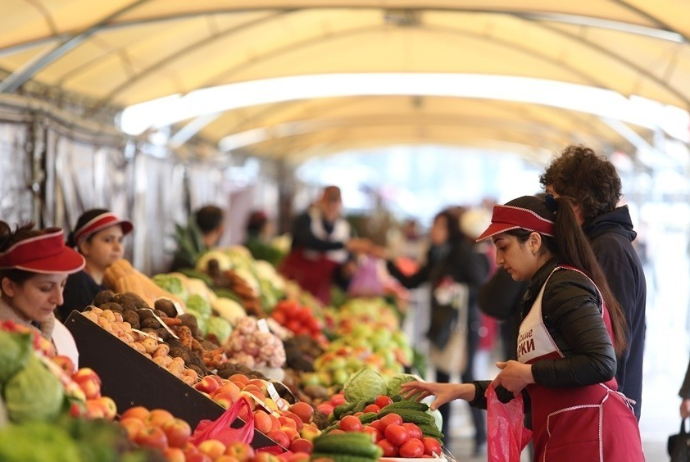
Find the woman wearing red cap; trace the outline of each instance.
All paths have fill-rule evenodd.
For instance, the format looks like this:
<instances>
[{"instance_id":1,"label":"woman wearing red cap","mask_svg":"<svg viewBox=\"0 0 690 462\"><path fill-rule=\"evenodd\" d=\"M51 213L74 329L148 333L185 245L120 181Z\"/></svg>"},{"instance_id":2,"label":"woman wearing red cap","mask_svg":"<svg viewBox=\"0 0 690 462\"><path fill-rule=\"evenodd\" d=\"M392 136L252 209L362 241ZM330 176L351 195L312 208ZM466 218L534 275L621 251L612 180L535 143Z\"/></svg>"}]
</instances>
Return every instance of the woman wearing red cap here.
<instances>
[{"instance_id":1,"label":"woman wearing red cap","mask_svg":"<svg viewBox=\"0 0 690 462\"><path fill-rule=\"evenodd\" d=\"M0 221L0 287L2 294L0 301L0 321L12 320L20 324L36 328L45 337L53 342L58 353L70 357L76 366L78 362L78 355L75 343L70 333L54 316L55 307L62 304L63 289L68 275L82 269L85 264L84 258L73 250L65 246L63 231L59 228L51 228L43 230L34 230L32 223L17 228L14 233L6 223Z\"/></svg>"},{"instance_id":2,"label":"woman wearing red cap","mask_svg":"<svg viewBox=\"0 0 690 462\"><path fill-rule=\"evenodd\" d=\"M575 218L570 200L566 197L540 199L533 196L525 196L494 208L491 225L477 240L492 239L496 247L496 263L509 272L513 279L530 281L523 300L523 309L517 347L517 361L497 362L500 372L494 380L459 384L411 383L403 385L409 394L422 390L421 397L436 395L432 409L454 399L465 399L473 406L486 408L485 392L492 383L500 400L506 402L524 391L529 397L534 443L534 460L542 462L617 461L635 462L644 460L638 425L628 399L616 391L616 352L625 349L625 320L620 307L611 292L589 244Z\"/></svg>"},{"instance_id":3,"label":"woman wearing red cap","mask_svg":"<svg viewBox=\"0 0 690 462\"><path fill-rule=\"evenodd\" d=\"M78 250L84 257L86 264L83 270L69 276L64 292L64 302L58 307L57 314L58 318L64 321L73 310L82 311L91 304L96 294L107 288L102 285L105 271L111 265L123 256L124 250L123 238L133 230L133 226L131 222L119 218L106 209L92 209L82 214L68 240L68 245Z\"/></svg>"}]
</instances>

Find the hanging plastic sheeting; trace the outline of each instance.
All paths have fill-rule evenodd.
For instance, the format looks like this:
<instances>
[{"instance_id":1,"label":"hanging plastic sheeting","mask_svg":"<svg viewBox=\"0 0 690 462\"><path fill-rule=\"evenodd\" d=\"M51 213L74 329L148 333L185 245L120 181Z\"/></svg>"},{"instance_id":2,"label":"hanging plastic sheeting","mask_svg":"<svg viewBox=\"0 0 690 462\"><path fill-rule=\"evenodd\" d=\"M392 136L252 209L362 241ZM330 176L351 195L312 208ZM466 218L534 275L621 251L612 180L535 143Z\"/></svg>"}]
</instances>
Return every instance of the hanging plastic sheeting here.
<instances>
[{"instance_id":1,"label":"hanging plastic sheeting","mask_svg":"<svg viewBox=\"0 0 690 462\"><path fill-rule=\"evenodd\" d=\"M135 177L133 185L134 195L134 207L131 217L135 227L135 256L132 262L135 267L146 274L153 274L167 271L175 247L174 238L174 222L186 222L185 200L184 165L138 153L135 158Z\"/></svg>"},{"instance_id":2,"label":"hanging plastic sheeting","mask_svg":"<svg viewBox=\"0 0 690 462\"><path fill-rule=\"evenodd\" d=\"M54 175L48 175L47 181L55 184L46 188L46 205L44 213L44 221L64 228L71 231L78 218L84 211L94 208L106 208L119 216L129 218L133 203L133 193L130 189L133 179L133 163L125 158L123 147L93 145L61 135L51 130L47 138L47 161L54 160ZM125 258L131 259L134 249L130 242L126 249Z\"/></svg>"},{"instance_id":3,"label":"hanging plastic sheeting","mask_svg":"<svg viewBox=\"0 0 690 462\"><path fill-rule=\"evenodd\" d=\"M0 121L0 173L2 178L0 182L0 219L6 222L12 226L33 220L32 193L28 186L31 176L31 165L30 158L25 149L28 127L26 123Z\"/></svg>"}]
</instances>

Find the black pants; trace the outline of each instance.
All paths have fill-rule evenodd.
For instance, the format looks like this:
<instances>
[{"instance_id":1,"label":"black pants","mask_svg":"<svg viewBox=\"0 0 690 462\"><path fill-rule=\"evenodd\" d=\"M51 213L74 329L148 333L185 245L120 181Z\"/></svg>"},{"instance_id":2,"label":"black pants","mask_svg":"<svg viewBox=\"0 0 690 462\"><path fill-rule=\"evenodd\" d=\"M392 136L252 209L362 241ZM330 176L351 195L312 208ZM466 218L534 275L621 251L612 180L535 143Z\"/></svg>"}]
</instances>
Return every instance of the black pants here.
<instances>
[{"instance_id":1,"label":"black pants","mask_svg":"<svg viewBox=\"0 0 690 462\"><path fill-rule=\"evenodd\" d=\"M467 363L465 371L461 375L461 379L463 383L470 383L475 379L473 375L473 367L475 352L478 350L479 338L478 330L473 329L471 324L468 333L468 348ZM470 408L472 420L475 428L475 434L474 438L475 446L478 446L486 442L487 438L485 411L472 407ZM443 425L442 432L444 435L444 447L450 440L449 436L450 428L450 402L441 406L439 410L443 418ZM440 383L450 383L450 376L446 373L436 369L436 381Z\"/></svg>"}]
</instances>

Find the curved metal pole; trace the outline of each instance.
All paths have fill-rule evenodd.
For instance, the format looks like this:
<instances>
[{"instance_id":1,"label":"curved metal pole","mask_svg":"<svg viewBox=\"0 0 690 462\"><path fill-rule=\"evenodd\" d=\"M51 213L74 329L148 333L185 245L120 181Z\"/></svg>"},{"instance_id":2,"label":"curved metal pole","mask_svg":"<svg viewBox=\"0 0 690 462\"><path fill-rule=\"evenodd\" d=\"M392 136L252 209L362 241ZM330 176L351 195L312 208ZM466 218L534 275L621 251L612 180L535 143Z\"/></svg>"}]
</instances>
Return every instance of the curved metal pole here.
<instances>
[{"instance_id":1,"label":"curved metal pole","mask_svg":"<svg viewBox=\"0 0 690 462\"><path fill-rule=\"evenodd\" d=\"M113 19L145 3L150 0L138 0L125 7L111 14L97 23L88 27L63 41L55 47L37 56L15 71L0 83L0 93L9 93L14 91L26 82L37 72L79 45L85 40L100 30L102 27Z\"/></svg>"}]
</instances>

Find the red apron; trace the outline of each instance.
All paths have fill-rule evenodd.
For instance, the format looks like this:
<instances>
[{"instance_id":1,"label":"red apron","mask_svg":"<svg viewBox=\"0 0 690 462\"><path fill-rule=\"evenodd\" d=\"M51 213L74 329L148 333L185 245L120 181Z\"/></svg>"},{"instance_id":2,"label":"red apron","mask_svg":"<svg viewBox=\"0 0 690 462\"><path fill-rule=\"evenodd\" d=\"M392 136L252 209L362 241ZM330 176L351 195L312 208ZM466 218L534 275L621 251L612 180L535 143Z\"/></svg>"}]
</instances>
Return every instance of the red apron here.
<instances>
[{"instance_id":1,"label":"red apron","mask_svg":"<svg viewBox=\"0 0 690 462\"><path fill-rule=\"evenodd\" d=\"M327 306L330 302L332 281L334 273L339 264L325 257L324 253L318 252L306 252L301 249L295 249L288 254L281 264L279 272L285 277L298 283L301 288L309 292Z\"/></svg>"},{"instance_id":2,"label":"red apron","mask_svg":"<svg viewBox=\"0 0 690 462\"><path fill-rule=\"evenodd\" d=\"M542 462L643 462L644 458L638 424L634 414L628 404L629 400L617 391L617 384L614 378L605 383L573 388L550 388L534 384L527 387L531 400L534 448L534 460ZM564 358L547 329L542 316L542 300L546 282L542 287L530 311L521 324L518 340L518 360L523 363L532 364L541 360ZM604 305L603 317L610 336L612 331L608 309ZM566 267L558 267L553 271L562 270L577 270Z\"/></svg>"}]
</instances>

